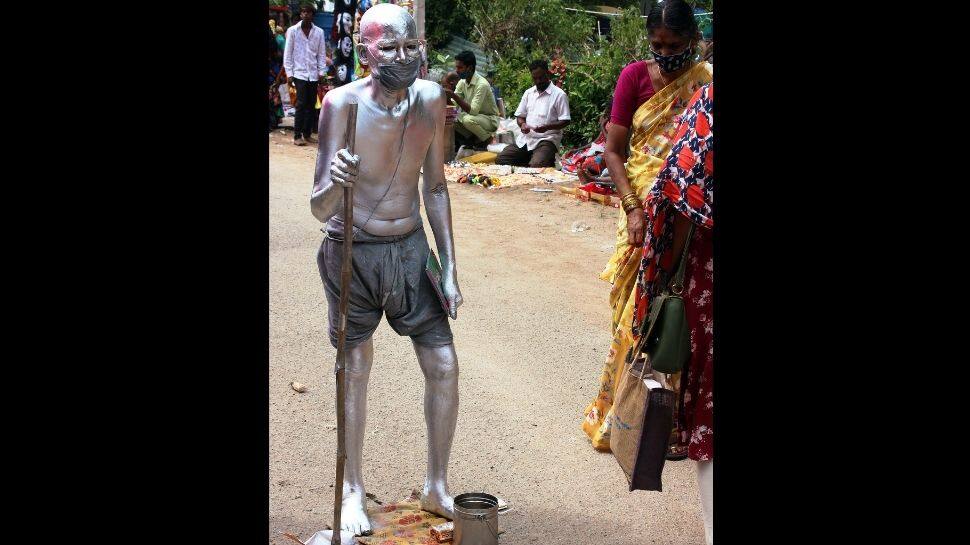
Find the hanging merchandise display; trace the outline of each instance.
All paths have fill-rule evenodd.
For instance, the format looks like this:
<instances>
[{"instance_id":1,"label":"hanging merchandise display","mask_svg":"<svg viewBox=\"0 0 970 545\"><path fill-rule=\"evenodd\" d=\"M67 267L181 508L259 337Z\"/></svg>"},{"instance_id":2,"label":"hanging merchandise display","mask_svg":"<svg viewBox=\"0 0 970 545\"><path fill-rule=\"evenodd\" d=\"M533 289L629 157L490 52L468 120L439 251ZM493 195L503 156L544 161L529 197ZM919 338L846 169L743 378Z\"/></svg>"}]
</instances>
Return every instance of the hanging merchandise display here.
<instances>
[{"instance_id":1,"label":"hanging merchandise display","mask_svg":"<svg viewBox=\"0 0 970 545\"><path fill-rule=\"evenodd\" d=\"M333 54L333 64L334 76L333 83L335 87L348 83L354 79L354 71L356 60L353 46L354 20L357 9L357 0L335 0L333 26L331 32L331 43Z\"/></svg>"},{"instance_id":2,"label":"hanging merchandise display","mask_svg":"<svg viewBox=\"0 0 970 545\"><path fill-rule=\"evenodd\" d=\"M359 22L364 12L371 7L372 1L370 0L359 0L353 24L354 31L353 38L353 42L356 46L360 41L360 37L359 30L360 26ZM371 74L369 67L361 63L358 56L356 56L356 48L355 51L355 80L366 77Z\"/></svg>"}]
</instances>

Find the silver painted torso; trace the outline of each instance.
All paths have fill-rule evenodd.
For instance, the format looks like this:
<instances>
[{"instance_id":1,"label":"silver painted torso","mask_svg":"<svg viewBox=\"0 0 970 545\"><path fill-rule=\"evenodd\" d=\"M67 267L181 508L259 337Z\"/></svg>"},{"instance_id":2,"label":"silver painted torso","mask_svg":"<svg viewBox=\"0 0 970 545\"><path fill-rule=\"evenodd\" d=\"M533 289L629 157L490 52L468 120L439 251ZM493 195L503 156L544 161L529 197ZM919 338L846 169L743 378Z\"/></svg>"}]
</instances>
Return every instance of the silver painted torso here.
<instances>
[{"instance_id":1,"label":"silver painted torso","mask_svg":"<svg viewBox=\"0 0 970 545\"><path fill-rule=\"evenodd\" d=\"M390 110L373 100L368 92L369 77L338 88L330 92L338 94L333 99L342 101L352 99L358 102L356 145L356 152L361 156L360 171L354 192L354 225L375 235L386 236L409 233L421 223L419 189L419 177L436 127L430 106L440 101L441 89L436 83L418 79L407 91L410 103L406 99Z\"/></svg>"}]
</instances>

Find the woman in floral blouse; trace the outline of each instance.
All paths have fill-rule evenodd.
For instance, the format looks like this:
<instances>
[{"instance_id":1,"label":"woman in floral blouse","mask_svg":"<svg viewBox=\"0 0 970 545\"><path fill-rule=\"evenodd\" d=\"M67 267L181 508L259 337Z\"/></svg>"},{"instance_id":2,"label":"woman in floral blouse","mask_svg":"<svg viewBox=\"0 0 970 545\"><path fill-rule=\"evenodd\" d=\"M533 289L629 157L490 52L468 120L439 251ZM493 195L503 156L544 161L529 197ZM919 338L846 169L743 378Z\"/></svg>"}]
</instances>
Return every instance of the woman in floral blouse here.
<instances>
[{"instance_id":1,"label":"woman in floral blouse","mask_svg":"<svg viewBox=\"0 0 970 545\"><path fill-rule=\"evenodd\" d=\"M695 93L683 117L670 152L653 186L644 202L645 238L637 281L633 330L637 331L648 311L651 298L659 294L667 283L685 244L689 246L684 278L684 297L691 344L691 357L682 374L678 420L682 443L687 445L688 457L696 462L708 543L713 543L713 410L714 406L713 383L713 230L714 175L713 84L706 84ZM691 240L686 240L692 223L695 227Z\"/></svg>"}]
</instances>

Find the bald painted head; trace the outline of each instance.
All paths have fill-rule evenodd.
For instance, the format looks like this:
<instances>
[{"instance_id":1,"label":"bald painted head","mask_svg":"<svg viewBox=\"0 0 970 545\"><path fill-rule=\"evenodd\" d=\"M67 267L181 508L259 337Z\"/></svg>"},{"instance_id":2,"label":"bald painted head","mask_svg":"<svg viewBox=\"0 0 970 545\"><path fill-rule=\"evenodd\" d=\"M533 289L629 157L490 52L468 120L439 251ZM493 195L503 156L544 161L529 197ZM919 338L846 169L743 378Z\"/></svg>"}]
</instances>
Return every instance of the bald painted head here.
<instances>
[{"instance_id":1,"label":"bald painted head","mask_svg":"<svg viewBox=\"0 0 970 545\"><path fill-rule=\"evenodd\" d=\"M423 45L417 37L416 25L412 17L405 9L393 4L376 4L366 11L360 21L360 30L361 42L357 46L358 58L371 69L371 77L390 90L400 90L409 87L417 77L420 70Z\"/></svg>"}]
</instances>

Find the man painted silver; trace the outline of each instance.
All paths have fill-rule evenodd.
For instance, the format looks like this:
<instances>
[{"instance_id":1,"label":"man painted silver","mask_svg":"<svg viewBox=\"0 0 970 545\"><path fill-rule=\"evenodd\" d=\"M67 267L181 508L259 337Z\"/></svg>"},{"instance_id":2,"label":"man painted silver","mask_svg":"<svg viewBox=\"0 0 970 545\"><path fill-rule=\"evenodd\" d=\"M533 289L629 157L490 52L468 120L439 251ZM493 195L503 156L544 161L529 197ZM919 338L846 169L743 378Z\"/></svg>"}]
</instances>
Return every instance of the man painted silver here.
<instances>
[{"instance_id":1,"label":"man painted silver","mask_svg":"<svg viewBox=\"0 0 970 545\"><path fill-rule=\"evenodd\" d=\"M363 14L357 51L360 61L370 66L372 75L327 92L322 107L319 132L320 137L311 206L314 217L328 224L328 237L340 231L333 226L342 223L342 187L354 186L355 282L368 282L367 271L395 266L387 256L406 256L408 270L423 266L427 254L418 255L427 245L422 228L418 180L423 166L423 185L421 189L442 267L442 291L448 303L452 319L463 301L457 282L450 202L443 170L443 134L446 97L437 83L416 79L420 68L422 43L417 39L416 24L407 11L393 4L377 4ZM421 499L422 509L453 519L453 499L448 490L447 467L457 419L458 393L457 386L458 364L446 317L436 322L430 333L415 335L410 331L429 328L419 323L396 324L387 308L387 320L401 334L409 334L426 381L424 409L428 435L427 475ZM366 329L356 340L347 342L346 435L347 452L340 528L360 535L371 530L365 507L365 491L361 468L366 410L366 390L373 357L373 341ZM357 102L356 156L343 149L349 103ZM379 304L396 298L403 305L414 304L398 292L416 287L410 285L371 289ZM320 272L331 299L333 285L339 285L339 270L323 265ZM364 268L356 260L380 255L385 262L367 262ZM421 317L431 312L445 312L425 307L409 315ZM394 241L387 244L362 244L358 255L358 237L365 241ZM382 283L393 274L377 271ZM329 244L342 244L326 238L320 252ZM351 308L355 303L355 289L351 288ZM332 332L334 325L334 313L330 314ZM436 342L423 343L429 337Z\"/></svg>"}]
</instances>

